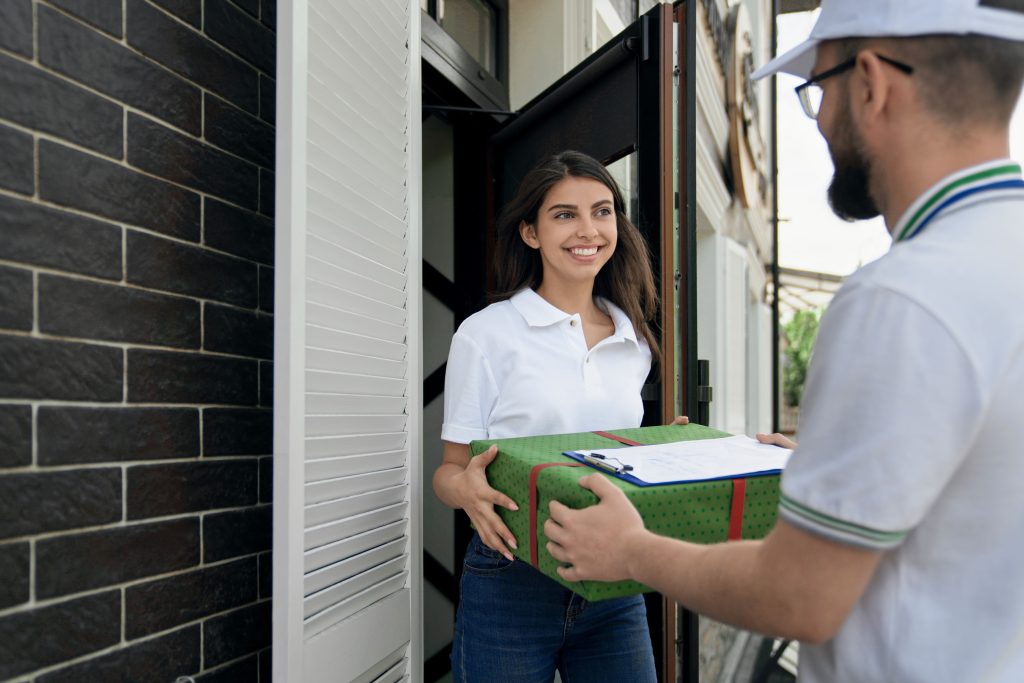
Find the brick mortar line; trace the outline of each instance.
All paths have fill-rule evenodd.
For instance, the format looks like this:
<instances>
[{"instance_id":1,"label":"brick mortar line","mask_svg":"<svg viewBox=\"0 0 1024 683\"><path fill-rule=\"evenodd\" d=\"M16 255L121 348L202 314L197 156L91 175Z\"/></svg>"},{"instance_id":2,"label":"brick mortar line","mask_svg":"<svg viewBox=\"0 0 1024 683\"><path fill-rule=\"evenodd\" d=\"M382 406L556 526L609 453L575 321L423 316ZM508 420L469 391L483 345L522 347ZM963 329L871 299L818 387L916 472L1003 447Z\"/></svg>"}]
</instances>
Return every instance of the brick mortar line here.
<instances>
[{"instance_id":1,"label":"brick mortar line","mask_svg":"<svg viewBox=\"0 0 1024 683\"><path fill-rule=\"evenodd\" d=\"M31 29L32 33L32 53L31 62L38 64L39 46L39 36L38 5L38 0L30 0L32 3L31 9L32 17L31 21L32 21Z\"/></svg>"},{"instance_id":2,"label":"brick mortar line","mask_svg":"<svg viewBox=\"0 0 1024 683\"><path fill-rule=\"evenodd\" d=\"M21 61L30 65L39 72L56 77L63 82L88 92L122 108L124 112L122 148L120 159L103 152L83 146L72 140L56 137L52 133L44 133L57 141L61 142L111 161L122 161L127 165L127 114L132 113L165 127L179 134L207 145L221 152L251 165L271 171L275 169L239 155L205 138L205 109L206 95L217 98L230 107L266 126L272 130L276 129L276 125L265 120L258 114L252 114L221 96L193 82L187 82L200 89L200 131L198 135L178 126L171 122L126 102L113 97L44 65L33 62L26 62L22 55ZM4 122L12 127L28 132L43 132L7 118L0 118ZM177 184L176 181L160 178L167 182ZM0 47L0 54L6 54L4 50Z\"/></svg>"},{"instance_id":3,"label":"brick mortar line","mask_svg":"<svg viewBox=\"0 0 1024 683\"><path fill-rule=\"evenodd\" d=\"M45 599L33 601L0 610L0 619L20 613L29 612L39 609L119 589L127 589L192 573L220 567L237 561L250 560L256 563L258 572L259 557L271 551L265 550L203 564L198 564L109 585ZM236 607L205 616L187 623L199 621L249 605L271 600L271 597L261 598L257 597L255 600ZM153 633L128 641L134 643L151 638ZM175 630L179 626L173 626L158 633L165 633ZM257 596L259 586L257 581Z\"/></svg>"},{"instance_id":4,"label":"brick mortar line","mask_svg":"<svg viewBox=\"0 0 1024 683\"><path fill-rule=\"evenodd\" d=\"M126 611L126 588L122 585L120 588L120 641L117 645L122 647L126 645L127 641L126 636L126 622L127 618Z\"/></svg>"},{"instance_id":5,"label":"brick mortar line","mask_svg":"<svg viewBox=\"0 0 1024 683\"><path fill-rule=\"evenodd\" d=\"M33 176L33 191L31 196L33 201L39 201L40 197L40 172L39 149L39 133L32 130Z\"/></svg>"},{"instance_id":6,"label":"brick mortar line","mask_svg":"<svg viewBox=\"0 0 1024 683\"><path fill-rule=\"evenodd\" d=\"M0 47L0 53L32 67L38 72L54 77L61 82L83 90L106 101L116 104L125 111L150 119L182 135L195 139L202 139L203 133L202 118L200 122L200 134L198 135L183 128L154 114L141 110L136 106L105 92L45 65L37 59L26 59L25 55L10 51ZM162 69L184 83L199 89L201 109L206 99L205 95L213 96L270 128L275 128L275 124L271 123L259 115L248 112L233 102L194 81L190 81L176 72L172 71L160 63L133 49L134 53ZM224 153L265 169L274 170L239 156L214 143L207 143ZM5 122L9 121L15 127L21 130L37 130L7 119L1 119ZM114 159L94 150L89 150L93 154L103 155L103 159ZM123 159L127 154L127 144L125 144L121 154ZM127 115L123 126L127 130ZM72 140L57 139L75 144ZM257 97L259 97L259 86L257 82ZM111 39L109 35L101 34L105 38ZM275 81L269 75L268 80ZM85 27L93 31L92 27Z\"/></svg>"},{"instance_id":7,"label":"brick mortar line","mask_svg":"<svg viewBox=\"0 0 1024 683\"><path fill-rule=\"evenodd\" d=\"M253 404L186 403L182 402L173 403L147 402L134 402L126 405L114 402L92 401L82 401L66 399L49 399L0 397L0 405L34 405L52 407L106 408L118 410L133 408L190 409L204 408L250 410L270 410L270 406L261 406ZM363 417L363 415L351 415L355 417ZM387 414L376 413L380 415L389 415Z\"/></svg>"},{"instance_id":8,"label":"brick mortar line","mask_svg":"<svg viewBox=\"0 0 1024 683\"><path fill-rule=\"evenodd\" d=\"M205 24L206 14L206 1L202 0L200 7L200 27L198 28L172 13L168 10L147 0L144 0L148 6L160 12L203 39L215 45L234 58L240 61L247 67L260 74L273 78L273 76L240 54L207 33ZM258 18L254 18L249 13L235 6L250 21L254 22L259 27L274 34L276 47L277 31L267 26ZM276 53L275 55L275 71L276 69Z\"/></svg>"},{"instance_id":9,"label":"brick mortar line","mask_svg":"<svg viewBox=\"0 0 1024 683\"><path fill-rule=\"evenodd\" d=\"M259 599L253 602L247 603L157 632L128 641L123 641L99 650L87 653L74 658L28 672L25 678L12 679L12 683L28 683L36 676L44 675L97 659L110 654L114 654L127 648L145 643L168 635L174 632L198 625L200 637L200 669L192 674L208 673L203 668L203 644L205 632L205 624L208 620L225 615L233 611L267 602L270 599ZM211 671L236 662L247 657L259 654L264 648L260 648L223 664L219 664ZM122 615L124 607L122 602Z\"/></svg>"},{"instance_id":10,"label":"brick mortar line","mask_svg":"<svg viewBox=\"0 0 1024 683\"><path fill-rule=\"evenodd\" d=\"M39 334L39 272L33 269L30 272L32 283L32 329L27 333L33 336Z\"/></svg>"},{"instance_id":11,"label":"brick mortar line","mask_svg":"<svg viewBox=\"0 0 1024 683\"><path fill-rule=\"evenodd\" d=\"M31 422L30 426L31 434L31 453L30 468L38 467L38 405L31 405L30 410L30 416Z\"/></svg>"},{"instance_id":12,"label":"brick mortar line","mask_svg":"<svg viewBox=\"0 0 1024 683\"><path fill-rule=\"evenodd\" d=\"M122 3L122 36L117 38L63 8L53 5L47 0L35 0L36 5L43 4L78 24L139 55L182 79L201 87L188 77L175 71L142 52L128 41L127 18L127 10L126 3ZM162 7L153 3L148 0L144 0L150 8L159 12L188 30L206 42L215 45L258 75L262 74L272 78L273 76L206 32L205 27L205 0L200 5L200 29ZM246 15L260 27L274 35L276 45L277 31L265 25L258 19L252 19L250 14L242 11ZM38 27L38 21L34 19L34 25ZM276 53L275 55L275 72L276 70Z\"/></svg>"},{"instance_id":13,"label":"brick mortar line","mask_svg":"<svg viewBox=\"0 0 1024 683\"><path fill-rule=\"evenodd\" d=\"M208 303L250 313L259 313L273 317L272 312L259 308L249 308L232 303L201 297L162 290L117 280L105 280L97 275L57 269L51 266L39 265L0 258L0 265L25 270L31 270L39 274L56 275L69 280L77 280L120 289L127 289L156 294L176 299L183 299L200 303ZM274 266L263 266L269 268Z\"/></svg>"},{"instance_id":14,"label":"brick mortar line","mask_svg":"<svg viewBox=\"0 0 1024 683\"><path fill-rule=\"evenodd\" d=\"M26 332L17 330L6 330L0 329L0 338L9 337L90 345L99 347L120 349L126 352L133 349L161 351L236 360L265 361L271 361L272 359L254 356L245 356L199 348L183 347L175 347L135 342L122 342L94 339L87 337L77 337L69 335L56 335L45 333ZM112 402L116 405L122 405L128 403L126 398L119 402ZM359 373L346 372L342 374L358 374L366 376ZM397 379L395 378L383 377L383 379Z\"/></svg>"},{"instance_id":15,"label":"brick mortar line","mask_svg":"<svg viewBox=\"0 0 1024 683\"><path fill-rule=\"evenodd\" d=\"M126 226L120 224L121 236L121 263L122 267L121 278L119 283L129 287L127 269L128 265L127 256L127 238L128 230ZM67 272L65 271L57 271L60 272Z\"/></svg>"},{"instance_id":16,"label":"brick mortar line","mask_svg":"<svg viewBox=\"0 0 1024 683\"><path fill-rule=\"evenodd\" d=\"M29 554L30 558L29 567L29 601L25 604L34 609L36 604L36 575L37 571L36 548L36 544L34 539L30 539L29 544ZM5 611L0 611L1 615Z\"/></svg>"},{"instance_id":17,"label":"brick mortar line","mask_svg":"<svg viewBox=\"0 0 1024 683\"><path fill-rule=\"evenodd\" d=\"M74 535L79 535L97 532L119 530L160 523L186 520L197 517L201 523L205 515L227 513L266 508L272 508L272 502L263 503L257 502L249 505L217 509L202 510L186 513L118 522L31 534L3 539L0 544L5 545L28 541L37 542ZM199 562L192 568L209 566L204 561L200 552ZM264 549L249 554L257 554L268 551ZM109 585L108 589L112 586L131 582L122 582ZM0 610L0 615L6 614L6 610ZM201 540L199 546L201 551L202 545ZM239 559L236 557L227 559Z\"/></svg>"},{"instance_id":18,"label":"brick mortar line","mask_svg":"<svg viewBox=\"0 0 1024 683\"><path fill-rule=\"evenodd\" d=\"M0 196L6 196L31 204L65 212L76 216L93 220L113 227L115 226L130 229L140 233L158 237L188 246L198 248L248 263L274 268L273 264L267 264L221 250L208 245L160 232L148 227L113 219L97 213L91 213L77 208L64 205L48 200L17 193L0 187ZM209 198L255 215L275 223L274 217L260 213L223 200L213 195L205 193L198 193L190 189L189 191L197 194L204 199ZM138 172L132 167L127 167L134 172Z\"/></svg>"},{"instance_id":19,"label":"brick mortar line","mask_svg":"<svg viewBox=\"0 0 1024 683\"><path fill-rule=\"evenodd\" d=\"M81 280L114 287L125 288L148 292L169 297L204 303L208 303L250 313L260 313L272 317L274 313L258 308L250 308L206 298L158 289L122 280L105 279L97 276L58 269L54 267L29 264L24 262L0 258L0 266L6 266L48 275L55 275L70 279ZM122 250L124 251L125 236L122 234ZM273 269L273 265L264 267Z\"/></svg>"},{"instance_id":20,"label":"brick mortar line","mask_svg":"<svg viewBox=\"0 0 1024 683\"><path fill-rule=\"evenodd\" d=\"M65 463L53 465L38 465L6 468L0 472L0 476L24 474L44 474L88 470L95 470L121 468L125 469L140 466L186 464L198 465L204 463L221 463L233 461L256 460L258 465L258 461L267 458L272 458L273 454L258 455L252 454L233 455L197 456L162 459L115 461L74 463ZM123 510L122 521L146 521L144 520L127 520L127 516ZM183 514L197 514L204 511ZM7 540L0 540L1 544Z\"/></svg>"},{"instance_id":21,"label":"brick mortar line","mask_svg":"<svg viewBox=\"0 0 1024 683\"><path fill-rule=\"evenodd\" d=\"M193 187L133 165L128 160L128 146L125 142L122 152L122 158L117 158L106 153L87 147L76 141L67 139L50 132L28 127L10 119L0 117L0 123L23 132L35 134L38 140L46 140L64 146L132 172L158 181L200 196L204 198L208 197L251 213L266 217L257 210L240 205L228 198L224 198L206 191ZM129 111L156 124L169 129L193 141L246 164L257 170L257 195L259 188L259 169L274 172L274 168L265 166L209 142L204 139L185 132L178 131L153 115L145 112L135 110L121 102L116 102L125 109L125 124ZM127 124L124 128L124 137L127 138Z\"/></svg>"}]
</instances>

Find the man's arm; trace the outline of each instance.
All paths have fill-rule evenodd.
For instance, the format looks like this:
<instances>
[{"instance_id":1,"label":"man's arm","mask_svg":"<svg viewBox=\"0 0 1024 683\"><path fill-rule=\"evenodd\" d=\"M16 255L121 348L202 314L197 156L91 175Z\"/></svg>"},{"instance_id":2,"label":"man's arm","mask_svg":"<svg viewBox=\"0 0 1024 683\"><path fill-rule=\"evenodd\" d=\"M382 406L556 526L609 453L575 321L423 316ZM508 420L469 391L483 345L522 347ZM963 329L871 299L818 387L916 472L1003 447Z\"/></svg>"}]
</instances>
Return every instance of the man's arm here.
<instances>
[{"instance_id":1,"label":"man's arm","mask_svg":"<svg viewBox=\"0 0 1024 683\"><path fill-rule=\"evenodd\" d=\"M665 594L689 608L714 619L757 632L812 642L827 640L837 632L868 583L881 558L881 552L830 541L804 531L782 520L764 540L731 542L714 545L696 545L659 536L645 530L639 514L621 491L599 474L581 478L580 484L597 494L601 503L582 510L573 510L555 501L550 504L551 519L545 523L549 551L555 559L573 566L558 569L561 576L570 582L585 579L609 580L633 579Z\"/></svg>"}]
</instances>

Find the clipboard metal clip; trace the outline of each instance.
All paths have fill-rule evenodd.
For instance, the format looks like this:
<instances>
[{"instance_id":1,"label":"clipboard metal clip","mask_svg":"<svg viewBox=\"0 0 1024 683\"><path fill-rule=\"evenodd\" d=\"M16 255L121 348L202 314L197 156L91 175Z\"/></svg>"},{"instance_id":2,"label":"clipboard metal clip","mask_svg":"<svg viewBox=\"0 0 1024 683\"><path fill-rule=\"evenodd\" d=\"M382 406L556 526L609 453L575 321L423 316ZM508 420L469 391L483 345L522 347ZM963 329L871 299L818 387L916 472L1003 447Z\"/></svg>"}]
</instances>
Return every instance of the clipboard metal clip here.
<instances>
[{"instance_id":1,"label":"clipboard metal clip","mask_svg":"<svg viewBox=\"0 0 1024 683\"><path fill-rule=\"evenodd\" d=\"M630 465L621 463L617 458L607 456L597 453L590 453L582 455L585 463L601 470L614 474L620 474L631 471L634 468Z\"/></svg>"}]
</instances>

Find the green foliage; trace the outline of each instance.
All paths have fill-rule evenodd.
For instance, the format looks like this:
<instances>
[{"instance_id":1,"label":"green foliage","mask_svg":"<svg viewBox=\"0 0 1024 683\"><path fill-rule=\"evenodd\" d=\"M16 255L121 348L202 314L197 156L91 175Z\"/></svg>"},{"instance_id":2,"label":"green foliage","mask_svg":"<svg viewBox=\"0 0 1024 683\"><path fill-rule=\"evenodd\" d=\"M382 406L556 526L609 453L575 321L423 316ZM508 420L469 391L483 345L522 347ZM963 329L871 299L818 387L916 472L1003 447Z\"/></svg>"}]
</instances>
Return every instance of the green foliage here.
<instances>
[{"instance_id":1,"label":"green foliage","mask_svg":"<svg viewBox=\"0 0 1024 683\"><path fill-rule=\"evenodd\" d=\"M823 309L809 311L799 311L782 327L786 343L783 366L783 394L785 402L790 406L799 407L808 368Z\"/></svg>"}]
</instances>

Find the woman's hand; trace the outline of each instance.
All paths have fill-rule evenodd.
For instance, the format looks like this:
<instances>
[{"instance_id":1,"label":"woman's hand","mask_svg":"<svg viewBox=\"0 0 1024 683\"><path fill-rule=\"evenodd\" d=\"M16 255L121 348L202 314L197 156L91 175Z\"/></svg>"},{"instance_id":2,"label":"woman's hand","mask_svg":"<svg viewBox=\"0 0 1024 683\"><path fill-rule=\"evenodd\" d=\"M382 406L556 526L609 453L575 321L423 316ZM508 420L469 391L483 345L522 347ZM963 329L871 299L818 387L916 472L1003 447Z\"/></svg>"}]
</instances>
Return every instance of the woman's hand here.
<instances>
[{"instance_id":1,"label":"woman's hand","mask_svg":"<svg viewBox=\"0 0 1024 683\"><path fill-rule=\"evenodd\" d=\"M497 446L492 446L484 452L474 457L470 457L468 445L446 442L444 456L445 461L435 474L434 483L435 490L444 502L453 507L463 509L469 517L481 539L487 546L501 553L511 561L514 557L508 548L517 549L515 538L494 509L495 504L513 511L518 510L518 506L511 498L491 487L486 476L486 468L497 456Z\"/></svg>"},{"instance_id":2,"label":"woman's hand","mask_svg":"<svg viewBox=\"0 0 1024 683\"><path fill-rule=\"evenodd\" d=\"M794 449L798 446L796 442L780 433L765 434L763 433L757 433L756 438L760 443L774 445L790 449Z\"/></svg>"},{"instance_id":3,"label":"woman's hand","mask_svg":"<svg viewBox=\"0 0 1024 683\"><path fill-rule=\"evenodd\" d=\"M674 418L670 425L685 425L689 424L688 416L683 415L682 416L678 416Z\"/></svg>"}]
</instances>

